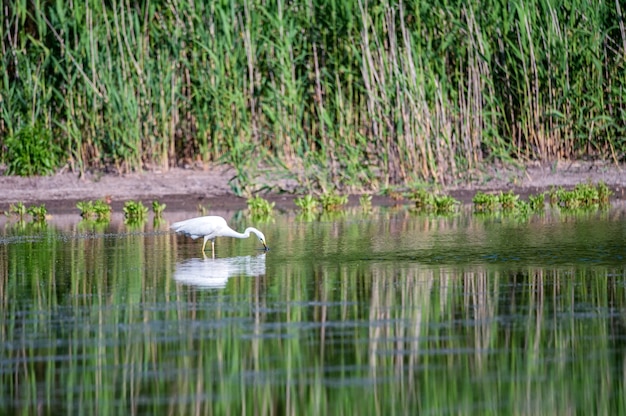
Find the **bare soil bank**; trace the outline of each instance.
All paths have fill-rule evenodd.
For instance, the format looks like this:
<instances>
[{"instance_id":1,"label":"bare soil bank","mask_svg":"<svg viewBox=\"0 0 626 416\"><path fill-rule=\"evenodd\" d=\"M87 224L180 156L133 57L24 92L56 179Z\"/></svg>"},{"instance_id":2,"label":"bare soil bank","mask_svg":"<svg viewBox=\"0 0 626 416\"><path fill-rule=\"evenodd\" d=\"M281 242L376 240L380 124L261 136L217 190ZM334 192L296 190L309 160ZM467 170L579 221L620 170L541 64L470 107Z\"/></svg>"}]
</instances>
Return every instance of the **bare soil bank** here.
<instances>
[{"instance_id":1,"label":"bare soil bank","mask_svg":"<svg viewBox=\"0 0 626 416\"><path fill-rule=\"evenodd\" d=\"M147 172L124 175L99 175L87 174L81 177L72 173L61 173L46 177L28 177L0 176L0 212L7 211L9 204L22 201L26 204L45 204L50 213L66 213L76 211L76 201L109 198L115 210L120 209L126 200L140 200L147 203L155 199L167 204L167 211L194 211L200 204L216 209L235 209L247 207L245 199L236 197L229 186L229 181L234 175L234 170L221 166L214 166L202 170L186 169L173 169L167 172ZM617 199L624 199L626 186L626 166L602 162L586 162L574 161L547 165L533 164L521 168L505 167L493 167L473 175L476 179L460 184L443 187L441 191L465 202L469 202L477 190L487 191L512 190L522 196L548 189L553 186L572 187L579 183L604 181L614 192ZM278 179L265 178L258 178L258 182L266 184L275 191L262 196L274 202L279 209L292 209L297 187L297 183ZM379 205L398 203L386 197L376 197L372 203ZM359 198L353 197L350 202L357 203Z\"/></svg>"}]
</instances>

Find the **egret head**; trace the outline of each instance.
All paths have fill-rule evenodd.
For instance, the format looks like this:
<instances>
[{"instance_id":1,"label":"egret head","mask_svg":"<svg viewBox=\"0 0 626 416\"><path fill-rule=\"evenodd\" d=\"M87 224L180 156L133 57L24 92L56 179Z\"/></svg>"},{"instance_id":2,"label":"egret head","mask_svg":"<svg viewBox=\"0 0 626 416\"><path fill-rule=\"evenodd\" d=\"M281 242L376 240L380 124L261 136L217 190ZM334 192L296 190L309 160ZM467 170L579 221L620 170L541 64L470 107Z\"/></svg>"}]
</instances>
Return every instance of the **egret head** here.
<instances>
[{"instance_id":1,"label":"egret head","mask_svg":"<svg viewBox=\"0 0 626 416\"><path fill-rule=\"evenodd\" d=\"M256 235L263 246L265 251L267 251L270 249L269 248L266 243L266 240L264 234L260 231L254 228L251 227L248 229Z\"/></svg>"},{"instance_id":2,"label":"egret head","mask_svg":"<svg viewBox=\"0 0 626 416\"><path fill-rule=\"evenodd\" d=\"M262 244L264 246L264 250L267 251L269 250L269 248L266 243L265 239L265 235L264 237L263 233L259 233L261 234L259 236L258 234L259 240Z\"/></svg>"}]
</instances>

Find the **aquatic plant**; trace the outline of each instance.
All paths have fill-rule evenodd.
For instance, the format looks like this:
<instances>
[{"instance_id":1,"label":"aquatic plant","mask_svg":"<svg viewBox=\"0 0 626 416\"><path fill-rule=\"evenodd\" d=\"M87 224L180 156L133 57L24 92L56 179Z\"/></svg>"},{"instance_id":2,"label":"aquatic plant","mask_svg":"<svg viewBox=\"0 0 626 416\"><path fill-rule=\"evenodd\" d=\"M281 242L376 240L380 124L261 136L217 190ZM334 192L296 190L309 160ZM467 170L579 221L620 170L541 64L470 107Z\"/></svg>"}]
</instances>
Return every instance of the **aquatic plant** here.
<instances>
[{"instance_id":1,"label":"aquatic plant","mask_svg":"<svg viewBox=\"0 0 626 416\"><path fill-rule=\"evenodd\" d=\"M498 208L499 204L499 200L498 195L492 194L488 194L481 191L478 191L474 196L472 200L474 206L474 210L480 212L490 212L494 211Z\"/></svg>"},{"instance_id":2,"label":"aquatic plant","mask_svg":"<svg viewBox=\"0 0 626 416\"><path fill-rule=\"evenodd\" d=\"M435 213L440 214L447 214L453 212L455 208L460 202L453 197L449 195L437 195L434 197L433 204Z\"/></svg>"},{"instance_id":3,"label":"aquatic plant","mask_svg":"<svg viewBox=\"0 0 626 416\"><path fill-rule=\"evenodd\" d=\"M419 210L422 209L426 209L429 207L434 205L434 200L435 198L433 194L423 189L416 189L409 192L407 198L415 203L415 208Z\"/></svg>"},{"instance_id":4,"label":"aquatic plant","mask_svg":"<svg viewBox=\"0 0 626 416\"><path fill-rule=\"evenodd\" d=\"M363 210L364 211L370 211L372 208L372 195L361 195L359 199L359 204Z\"/></svg>"},{"instance_id":5,"label":"aquatic plant","mask_svg":"<svg viewBox=\"0 0 626 416\"><path fill-rule=\"evenodd\" d=\"M318 205L318 200L314 197L309 194L302 197L298 197L294 199L295 205L299 208L302 213L313 213L317 209Z\"/></svg>"},{"instance_id":6,"label":"aquatic plant","mask_svg":"<svg viewBox=\"0 0 626 416\"><path fill-rule=\"evenodd\" d=\"M386 196L396 201L402 200L404 197L404 193L397 187L390 186L385 188L381 191L381 195Z\"/></svg>"},{"instance_id":7,"label":"aquatic plant","mask_svg":"<svg viewBox=\"0 0 626 416\"><path fill-rule=\"evenodd\" d=\"M500 191L499 195L497 197L497 202L503 210L511 210L515 208L517 203L519 199L519 195L514 194L512 190L507 191L509 192L504 192Z\"/></svg>"},{"instance_id":8,"label":"aquatic plant","mask_svg":"<svg viewBox=\"0 0 626 416\"><path fill-rule=\"evenodd\" d=\"M415 210L419 211L432 212L438 214L447 214L453 212L455 208L460 202L450 195L438 195L427 191L423 189L416 189L408 193L407 198L415 203Z\"/></svg>"},{"instance_id":9,"label":"aquatic plant","mask_svg":"<svg viewBox=\"0 0 626 416\"><path fill-rule=\"evenodd\" d=\"M335 211L339 210L348 203L348 195L338 195L335 190L321 194L319 198L320 203L324 211Z\"/></svg>"},{"instance_id":10,"label":"aquatic plant","mask_svg":"<svg viewBox=\"0 0 626 416\"><path fill-rule=\"evenodd\" d=\"M600 181L596 186L599 202L602 205L608 205L610 197L613 193L603 181Z\"/></svg>"},{"instance_id":11,"label":"aquatic plant","mask_svg":"<svg viewBox=\"0 0 626 416\"><path fill-rule=\"evenodd\" d=\"M38 206L35 205L28 207L27 212L31 215L34 222L45 222L48 212L45 206L45 204L42 204Z\"/></svg>"},{"instance_id":12,"label":"aquatic plant","mask_svg":"<svg viewBox=\"0 0 626 416\"><path fill-rule=\"evenodd\" d=\"M559 193L562 188L559 188L555 186L552 186L548 192L548 199L550 206L554 207L558 204L559 198Z\"/></svg>"},{"instance_id":13,"label":"aquatic plant","mask_svg":"<svg viewBox=\"0 0 626 416\"><path fill-rule=\"evenodd\" d=\"M140 201L134 201L126 201L123 207L123 211L125 219L129 222L143 222L146 217L148 212L148 208Z\"/></svg>"},{"instance_id":14,"label":"aquatic plant","mask_svg":"<svg viewBox=\"0 0 626 416\"><path fill-rule=\"evenodd\" d=\"M528 200L529 207L532 211L536 211L543 210L545 205L545 193L541 193L537 194L533 194L529 195Z\"/></svg>"},{"instance_id":15,"label":"aquatic plant","mask_svg":"<svg viewBox=\"0 0 626 416\"><path fill-rule=\"evenodd\" d=\"M25 205L21 201L14 204L10 204L8 212L4 212L6 216L13 216L17 217L19 221L23 221L24 218L27 213L27 209Z\"/></svg>"},{"instance_id":16,"label":"aquatic plant","mask_svg":"<svg viewBox=\"0 0 626 416\"><path fill-rule=\"evenodd\" d=\"M275 204L274 202L270 202L260 196L255 196L257 197L249 198L247 201L248 208L251 214L254 216L266 217L271 215Z\"/></svg>"},{"instance_id":17,"label":"aquatic plant","mask_svg":"<svg viewBox=\"0 0 626 416\"><path fill-rule=\"evenodd\" d=\"M92 201L81 201L77 202L76 206L80 211L80 216L85 219L90 219L94 217L95 216L95 212L94 205Z\"/></svg>"},{"instance_id":18,"label":"aquatic plant","mask_svg":"<svg viewBox=\"0 0 626 416\"><path fill-rule=\"evenodd\" d=\"M107 202L103 200L96 200L95 202L90 200L91 201L79 201L76 206L80 211L81 217L85 219L91 219L95 218L99 221L109 220L112 210L111 206Z\"/></svg>"},{"instance_id":19,"label":"aquatic plant","mask_svg":"<svg viewBox=\"0 0 626 416\"><path fill-rule=\"evenodd\" d=\"M100 221L108 221L111 215L112 209L111 205L101 198L100 200L96 200L93 204L93 210L97 220Z\"/></svg>"},{"instance_id":20,"label":"aquatic plant","mask_svg":"<svg viewBox=\"0 0 626 416\"><path fill-rule=\"evenodd\" d=\"M561 208L573 210L579 208L604 207L609 204L611 192L604 182L601 182L596 185L589 183L585 183L577 184L572 190L567 190L562 187L554 188L550 189L550 202L552 206L557 206Z\"/></svg>"},{"instance_id":21,"label":"aquatic plant","mask_svg":"<svg viewBox=\"0 0 626 416\"><path fill-rule=\"evenodd\" d=\"M152 209L155 216L156 217L162 217L162 214L165 208L166 208L166 204L159 203L156 199L152 203Z\"/></svg>"}]
</instances>

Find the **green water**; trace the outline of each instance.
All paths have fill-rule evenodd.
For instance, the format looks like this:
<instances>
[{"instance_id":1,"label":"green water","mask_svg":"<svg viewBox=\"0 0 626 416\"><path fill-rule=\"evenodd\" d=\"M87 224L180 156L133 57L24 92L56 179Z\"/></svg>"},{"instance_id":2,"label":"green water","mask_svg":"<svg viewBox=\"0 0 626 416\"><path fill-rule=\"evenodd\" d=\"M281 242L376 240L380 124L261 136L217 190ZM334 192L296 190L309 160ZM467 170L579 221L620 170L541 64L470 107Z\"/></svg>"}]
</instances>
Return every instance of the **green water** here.
<instances>
[{"instance_id":1,"label":"green water","mask_svg":"<svg viewBox=\"0 0 626 416\"><path fill-rule=\"evenodd\" d=\"M257 415L350 414L410 415L421 414L626 414L626 214L623 206L608 211L572 214L551 211L525 220L505 216L483 217L468 213L441 218L416 215L405 209L376 208L366 215L359 210L306 222L292 213L279 214L258 227L264 231L272 251L262 253L257 240L217 239L215 259L200 256L201 243L167 233L168 224L196 213L166 213L164 224L127 228L120 219L102 227L79 222L79 217L51 219L45 227L2 220L0 235L0 414L89 415L152 414L194 415L251 414ZM235 228L243 229L249 222L243 213L223 213Z\"/></svg>"}]
</instances>

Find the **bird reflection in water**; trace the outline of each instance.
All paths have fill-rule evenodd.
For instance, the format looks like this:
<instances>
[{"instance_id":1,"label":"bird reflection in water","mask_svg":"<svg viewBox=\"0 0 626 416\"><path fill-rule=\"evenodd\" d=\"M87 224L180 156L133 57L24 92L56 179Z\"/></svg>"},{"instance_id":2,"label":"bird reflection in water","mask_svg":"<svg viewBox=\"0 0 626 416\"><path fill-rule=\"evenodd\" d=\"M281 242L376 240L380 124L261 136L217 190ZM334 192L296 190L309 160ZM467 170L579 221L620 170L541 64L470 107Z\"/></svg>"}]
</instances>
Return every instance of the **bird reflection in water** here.
<instances>
[{"instance_id":1,"label":"bird reflection in water","mask_svg":"<svg viewBox=\"0 0 626 416\"><path fill-rule=\"evenodd\" d=\"M266 253L253 256L242 256L226 258L208 258L210 257L185 259L177 264L172 278L179 283L204 288L211 288L220 289L225 288L229 278L235 276L242 276L257 277L265 274L265 267Z\"/></svg>"}]
</instances>

